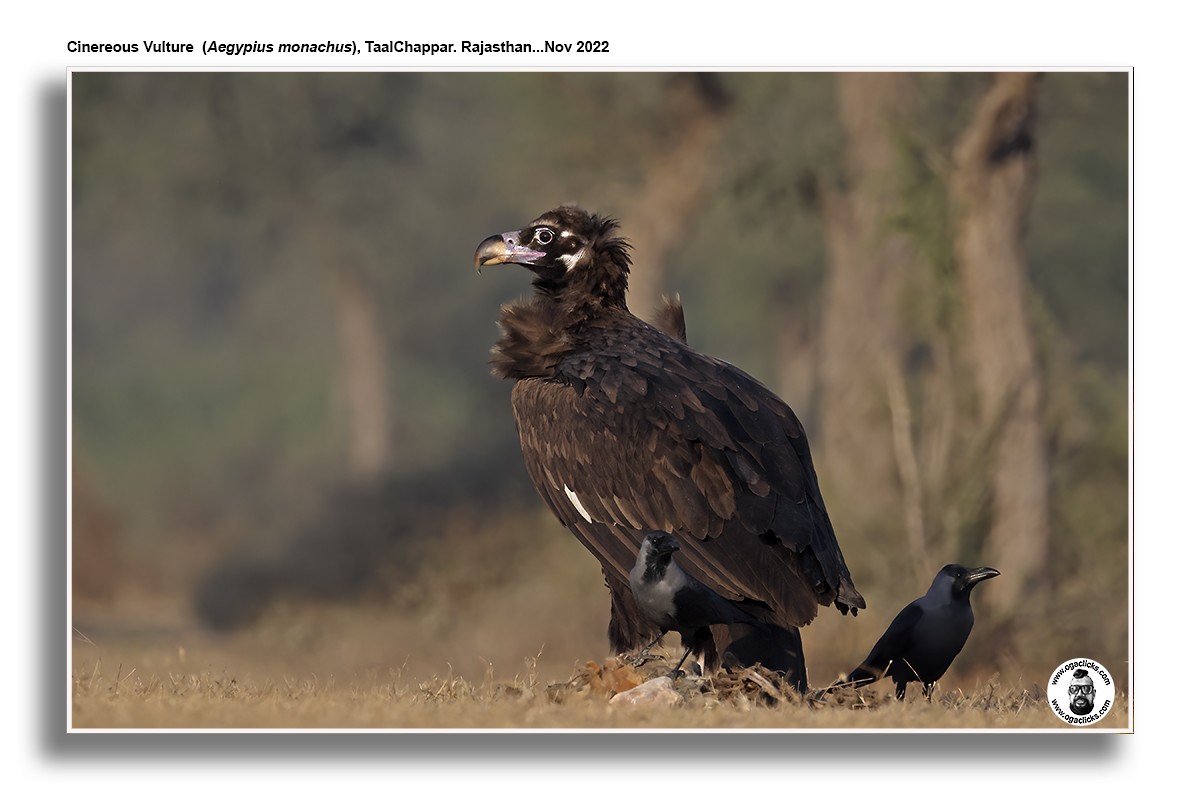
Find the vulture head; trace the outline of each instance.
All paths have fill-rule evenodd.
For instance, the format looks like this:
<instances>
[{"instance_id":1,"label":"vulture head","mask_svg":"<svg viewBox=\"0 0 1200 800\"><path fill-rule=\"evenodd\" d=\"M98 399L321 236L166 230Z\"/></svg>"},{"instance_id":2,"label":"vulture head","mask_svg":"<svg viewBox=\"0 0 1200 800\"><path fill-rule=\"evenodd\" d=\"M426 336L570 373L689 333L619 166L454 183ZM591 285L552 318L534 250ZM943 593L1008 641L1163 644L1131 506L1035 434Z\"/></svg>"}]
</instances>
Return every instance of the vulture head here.
<instances>
[{"instance_id":1,"label":"vulture head","mask_svg":"<svg viewBox=\"0 0 1200 800\"><path fill-rule=\"evenodd\" d=\"M591 214L573 206L562 206L541 215L522 229L493 235L481 242L474 255L475 269L500 264L520 264L535 273L534 285L538 290L555 298L566 298L574 294L582 301L592 300L601 304L624 307L630 261L628 241L616 235L618 224L614 219Z\"/></svg>"}]
</instances>

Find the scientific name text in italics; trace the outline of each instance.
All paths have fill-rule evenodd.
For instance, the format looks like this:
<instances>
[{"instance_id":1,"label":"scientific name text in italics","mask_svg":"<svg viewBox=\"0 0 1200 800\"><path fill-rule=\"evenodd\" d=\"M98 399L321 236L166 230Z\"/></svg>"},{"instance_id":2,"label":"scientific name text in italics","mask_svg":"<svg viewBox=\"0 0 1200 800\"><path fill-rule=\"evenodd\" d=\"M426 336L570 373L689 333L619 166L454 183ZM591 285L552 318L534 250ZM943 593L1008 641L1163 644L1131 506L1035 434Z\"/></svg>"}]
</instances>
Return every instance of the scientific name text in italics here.
<instances>
[{"instance_id":1,"label":"scientific name text in italics","mask_svg":"<svg viewBox=\"0 0 1200 800\"><path fill-rule=\"evenodd\" d=\"M373 39L352 41L268 42L225 41L214 39L199 44L161 40L143 40L135 42L91 42L72 40L67 43L67 52L85 54L196 54L237 57L282 54L399 55L428 56L448 55L563 54L606 54L611 52L609 41L583 40L567 41L545 40L541 42L487 41L427 42L398 39Z\"/></svg>"}]
</instances>

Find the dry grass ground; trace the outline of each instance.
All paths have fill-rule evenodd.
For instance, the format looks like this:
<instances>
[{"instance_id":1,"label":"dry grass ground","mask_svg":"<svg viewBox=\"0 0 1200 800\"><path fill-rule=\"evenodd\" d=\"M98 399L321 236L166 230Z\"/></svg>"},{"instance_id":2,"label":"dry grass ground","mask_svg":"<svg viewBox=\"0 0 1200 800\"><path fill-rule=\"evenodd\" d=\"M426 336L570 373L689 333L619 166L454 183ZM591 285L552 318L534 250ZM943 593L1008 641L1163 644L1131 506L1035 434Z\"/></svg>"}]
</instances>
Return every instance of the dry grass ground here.
<instances>
[{"instance_id":1,"label":"dry grass ground","mask_svg":"<svg viewBox=\"0 0 1200 800\"><path fill-rule=\"evenodd\" d=\"M76 729L113 728L631 728L1064 729L1045 704L1044 686L1055 665L1078 653L1048 653L1036 663L1022 664L988 651L987 628L981 626L928 704L915 689L903 704L891 698L891 684L816 703L784 692L775 700L751 680L703 687L688 679L679 684L686 702L676 708L618 709L607 704L615 685L585 686L589 661L605 663L608 600L593 559L558 527L516 523L512 532L464 524L440 537L438 548L423 556L417 573L391 583L389 594L333 603L278 602L254 625L225 636L200 628L191 612L186 590L173 593L126 586L125 593L104 605L75 605L70 663L71 725ZM833 681L870 647L891 616L884 602L855 619L824 611L804 633L810 680L816 687ZM1117 704L1099 727L1127 728L1129 716L1122 664L1106 664L1117 671ZM633 680L646 679L664 668L653 660Z\"/></svg>"},{"instance_id":2,"label":"dry grass ground","mask_svg":"<svg viewBox=\"0 0 1200 800\"><path fill-rule=\"evenodd\" d=\"M914 691L906 702L895 701L888 685L827 695L820 701L802 697L749 673L723 673L713 680L682 676L674 682L684 701L673 708L617 708L608 702L613 693L666 672L665 660L655 660L636 671L611 660L550 672L532 656L518 673L501 677L485 666L479 680L469 680L448 665L439 673L412 673L407 667L299 674L270 659L247 657L245 647L214 642L191 653L179 648L172 654L153 644L131 642L114 650L115 659L97 656L95 643L77 641L73 658L71 707L73 728L279 728L488 729L494 728L699 729L947 729L1064 728L1047 707L1042 687L1005 684L997 678L968 688L938 689L931 704ZM1124 728L1128 721L1128 699L1119 692L1116 706L1097 727Z\"/></svg>"},{"instance_id":3,"label":"dry grass ground","mask_svg":"<svg viewBox=\"0 0 1200 800\"><path fill-rule=\"evenodd\" d=\"M76 728L369 728L402 729L571 728L665 729L948 729L1062 728L1037 688L981 686L973 692L940 693L931 704L915 697L900 703L883 692L869 690L825 703L791 697L776 702L763 695L684 690L684 705L674 708L616 708L608 703L608 692L585 689L576 692L570 683L547 684L530 675L518 681L478 684L450 676L411 681L396 673L343 683L312 678L247 681L228 674L170 674L143 679L135 675L122 678L97 672L74 678L73 721ZM1116 708L1096 727L1121 728L1126 725L1128 705L1120 696Z\"/></svg>"}]
</instances>

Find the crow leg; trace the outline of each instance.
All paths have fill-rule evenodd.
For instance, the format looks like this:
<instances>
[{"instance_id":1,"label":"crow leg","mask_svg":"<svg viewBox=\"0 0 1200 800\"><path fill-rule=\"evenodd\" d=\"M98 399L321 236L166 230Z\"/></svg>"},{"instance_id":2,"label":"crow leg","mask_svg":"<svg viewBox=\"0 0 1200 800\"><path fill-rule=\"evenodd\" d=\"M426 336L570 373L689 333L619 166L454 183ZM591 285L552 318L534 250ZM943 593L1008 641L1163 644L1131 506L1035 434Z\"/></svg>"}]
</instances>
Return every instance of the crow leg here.
<instances>
[{"instance_id":1,"label":"crow leg","mask_svg":"<svg viewBox=\"0 0 1200 800\"><path fill-rule=\"evenodd\" d=\"M680 661L672 671L671 674L673 675L681 673L681 668L688 657L693 651L693 647L689 646L686 649L684 654Z\"/></svg>"},{"instance_id":2,"label":"crow leg","mask_svg":"<svg viewBox=\"0 0 1200 800\"><path fill-rule=\"evenodd\" d=\"M659 644L666 634L664 630L655 640L642 649L638 655L631 660L632 667L640 667L651 658L650 653L651 648Z\"/></svg>"}]
</instances>

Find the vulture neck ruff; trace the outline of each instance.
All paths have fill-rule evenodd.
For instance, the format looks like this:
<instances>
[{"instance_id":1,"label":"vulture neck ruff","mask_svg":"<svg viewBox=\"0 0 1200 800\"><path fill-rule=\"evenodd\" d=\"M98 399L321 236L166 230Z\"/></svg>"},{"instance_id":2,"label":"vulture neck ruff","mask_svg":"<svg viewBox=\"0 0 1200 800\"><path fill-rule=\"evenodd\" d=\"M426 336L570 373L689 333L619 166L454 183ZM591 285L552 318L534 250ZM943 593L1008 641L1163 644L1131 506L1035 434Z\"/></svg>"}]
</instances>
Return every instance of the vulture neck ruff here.
<instances>
[{"instance_id":1,"label":"vulture neck ruff","mask_svg":"<svg viewBox=\"0 0 1200 800\"><path fill-rule=\"evenodd\" d=\"M535 269L534 296L502 306L498 323L502 336L492 350L491 363L493 374L502 379L553 378L562 359L588 338L590 332L598 328L619 328L637 320L628 311L626 300L630 262L627 241L614 235L615 222L596 219L597 230L589 245L570 268L563 270Z\"/></svg>"}]
</instances>

